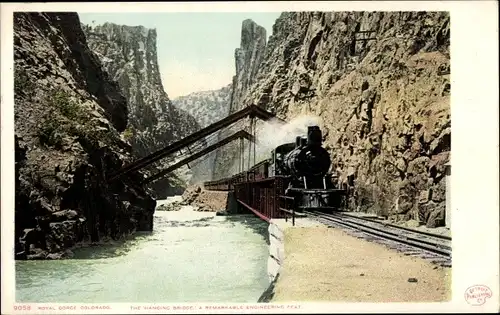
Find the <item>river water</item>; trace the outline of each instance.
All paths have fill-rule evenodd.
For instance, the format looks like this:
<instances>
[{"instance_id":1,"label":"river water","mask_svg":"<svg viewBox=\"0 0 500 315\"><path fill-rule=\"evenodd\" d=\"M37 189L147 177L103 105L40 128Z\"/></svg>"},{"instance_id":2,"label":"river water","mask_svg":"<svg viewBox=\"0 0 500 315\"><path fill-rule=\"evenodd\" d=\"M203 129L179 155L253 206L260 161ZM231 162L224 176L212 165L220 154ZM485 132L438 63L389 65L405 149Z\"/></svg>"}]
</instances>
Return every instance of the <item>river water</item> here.
<instances>
[{"instance_id":1,"label":"river water","mask_svg":"<svg viewBox=\"0 0 500 315\"><path fill-rule=\"evenodd\" d=\"M127 241L118 244L77 249L73 259L45 261L16 261L16 301L21 302L69 302L86 303L141 302L145 303L164 302L256 302L269 283L266 269L268 256L267 233L267 224L252 215L216 216L212 213L195 211L187 205L179 211L155 211L154 231L150 233L139 233Z\"/></svg>"}]
</instances>

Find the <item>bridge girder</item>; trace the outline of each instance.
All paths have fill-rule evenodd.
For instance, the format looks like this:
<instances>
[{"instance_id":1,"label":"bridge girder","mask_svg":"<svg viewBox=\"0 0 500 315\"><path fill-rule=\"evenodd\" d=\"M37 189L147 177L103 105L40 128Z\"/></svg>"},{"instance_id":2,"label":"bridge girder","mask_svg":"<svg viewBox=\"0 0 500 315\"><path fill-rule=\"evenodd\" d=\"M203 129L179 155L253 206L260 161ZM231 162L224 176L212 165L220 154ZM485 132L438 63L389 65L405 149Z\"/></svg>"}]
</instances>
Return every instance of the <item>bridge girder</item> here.
<instances>
[{"instance_id":1,"label":"bridge girder","mask_svg":"<svg viewBox=\"0 0 500 315\"><path fill-rule=\"evenodd\" d=\"M236 122L246 117L255 117L263 120L267 120L274 118L284 123L284 121L278 118L273 114L256 105L252 105L230 115L225 118L206 127L149 155L127 165L118 171L111 174L108 181L113 181L126 174L143 168L173 153L198 141L211 134Z\"/></svg>"},{"instance_id":2,"label":"bridge girder","mask_svg":"<svg viewBox=\"0 0 500 315\"><path fill-rule=\"evenodd\" d=\"M141 184L147 184L156 180L172 172L180 167L205 155L216 149L225 145L237 139L243 139L245 138L251 142L255 142L255 138L250 134L243 130L241 130L212 145L184 159L153 175L145 179Z\"/></svg>"}]
</instances>

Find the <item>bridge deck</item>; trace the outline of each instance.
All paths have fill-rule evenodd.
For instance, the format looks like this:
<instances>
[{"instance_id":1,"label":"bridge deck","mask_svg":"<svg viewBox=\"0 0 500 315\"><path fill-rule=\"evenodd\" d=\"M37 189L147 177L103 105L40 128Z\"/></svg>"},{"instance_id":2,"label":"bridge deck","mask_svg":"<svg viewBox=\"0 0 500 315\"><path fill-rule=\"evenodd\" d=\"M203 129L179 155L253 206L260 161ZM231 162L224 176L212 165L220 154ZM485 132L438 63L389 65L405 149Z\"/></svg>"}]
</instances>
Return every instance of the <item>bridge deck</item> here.
<instances>
[{"instance_id":1,"label":"bridge deck","mask_svg":"<svg viewBox=\"0 0 500 315\"><path fill-rule=\"evenodd\" d=\"M258 178L255 169L235 175L231 178L217 181L205 182L204 187L208 190L219 190L226 191L233 190L238 203L253 212L262 219L266 221L275 218L286 218L287 212L282 209L288 209L287 200L281 197L284 193L290 180L289 176L278 176L263 178Z\"/></svg>"}]
</instances>

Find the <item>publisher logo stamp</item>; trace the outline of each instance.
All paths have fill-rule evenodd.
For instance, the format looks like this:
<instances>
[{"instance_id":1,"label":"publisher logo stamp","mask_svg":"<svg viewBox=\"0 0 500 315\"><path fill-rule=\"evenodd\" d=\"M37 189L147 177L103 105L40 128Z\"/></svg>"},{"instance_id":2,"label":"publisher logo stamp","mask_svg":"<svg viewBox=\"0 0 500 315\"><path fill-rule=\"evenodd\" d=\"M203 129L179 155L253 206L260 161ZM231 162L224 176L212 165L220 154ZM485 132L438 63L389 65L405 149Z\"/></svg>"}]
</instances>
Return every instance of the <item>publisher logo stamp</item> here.
<instances>
[{"instance_id":1,"label":"publisher logo stamp","mask_svg":"<svg viewBox=\"0 0 500 315\"><path fill-rule=\"evenodd\" d=\"M476 285L469 287L465 292L464 297L465 299L470 305L477 306L483 305L486 301L487 299L492 297L492 293L491 289L487 286L483 285Z\"/></svg>"}]
</instances>

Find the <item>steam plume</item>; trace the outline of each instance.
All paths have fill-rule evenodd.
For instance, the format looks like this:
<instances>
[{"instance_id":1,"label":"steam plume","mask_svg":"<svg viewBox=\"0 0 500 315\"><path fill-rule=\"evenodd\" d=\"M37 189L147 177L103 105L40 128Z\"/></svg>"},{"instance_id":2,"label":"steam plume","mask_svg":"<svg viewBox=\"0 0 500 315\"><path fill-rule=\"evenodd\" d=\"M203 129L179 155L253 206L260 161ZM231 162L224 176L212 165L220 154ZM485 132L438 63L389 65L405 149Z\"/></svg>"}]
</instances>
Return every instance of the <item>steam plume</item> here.
<instances>
[{"instance_id":1,"label":"steam plume","mask_svg":"<svg viewBox=\"0 0 500 315\"><path fill-rule=\"evenodd\" d=\"M311 115L301 115L284 124L275 118L268 121L257 121L256 126L256 150L255 164L271 157L271 151L276 148L276 147L285 143L295 142L295 138L298 136L306 136L308 126L315 125L321 126L322 121L320 117ZM246 140L244 146L244 163L245 171L248 167L248 143ZM236 157L230 171L234 174L238 173L239 162L239 158ZM251 149L252 155L250 159L250 165L253 166L253 146Z\"/></svg>"}]
</instances>

